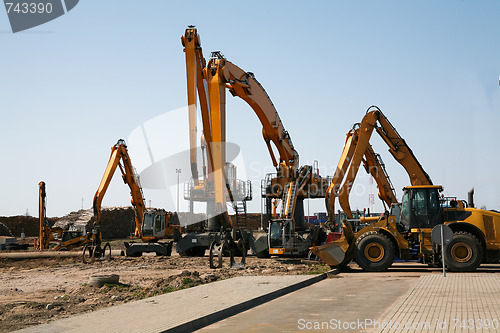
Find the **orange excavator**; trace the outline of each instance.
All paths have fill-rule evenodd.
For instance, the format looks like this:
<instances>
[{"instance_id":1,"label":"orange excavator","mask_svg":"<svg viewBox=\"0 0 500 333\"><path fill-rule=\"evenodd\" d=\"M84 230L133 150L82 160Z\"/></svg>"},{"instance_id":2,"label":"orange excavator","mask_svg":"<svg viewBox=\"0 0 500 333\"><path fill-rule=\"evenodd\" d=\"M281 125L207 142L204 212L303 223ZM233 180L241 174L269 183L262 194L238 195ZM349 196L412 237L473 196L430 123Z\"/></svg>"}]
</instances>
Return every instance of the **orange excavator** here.
<instances>
[{"instance_id":1,"label":"orange excavator","mask_svg":"<svg viewBox=\"0 0 500 333\"><path fill-rule=\"evenodd\" d=\"M48 250L50 246L51 241L55 241L56 239L54 235L55 233L61 237L63 233L63 229L58 227L51 227L49 222L46 217L46 189L45 182L41 181L39 184L39 237L35 241L34 246L35 250Z\"/></svg>"},{"instance_id":2,"label":"orange excavator","mask_svg":"<svg viewBox=\"0 0 500 333\"><path fill-rule=\"evenodd\" d=\"M306 254L311 243L310 230L306 230L302 201L306 198L324 198L329 181L323 178L310 166L299 167L299 156L293 145L289 134L286 130L272 102L264 89L256 79L253 73L246 72L223 57L220 52L213 52L208 63L204 61L199 36L195 27L190 26L182 37L182 41L186 57L190 130L192 176L196 180L198 176L196 157L196 92L198 94L203 125L203 136L207 144L208 176L207 182L215 188L213 200L209 207L212 211L209 215L217 216L216 223L212 224L212 230L237 230L237 226L232 223L225 208L227 200L232 194L227 182L225 168L226 149L225 118L226 120L225 99L226 89L234 96L240 97L253 109L262 124L262 134L277 173L266 178L264 196L270 208L272 199L282 200L282 213L270 219L270 227L274 232L268 234L264 242L258 241L250 245L253 251L260 254ZM215 240L214 246L220 248L219 241ZM257 249L253 246L257 244L263 244ZM278 152L279 158L276 157L275 150Z\"/></svg>"},{"instance_id":3,"label":"orange excavator","mask_svg":"<svg viewBox=\"0 0 500 333\"><path fill-rule=\"evenodd\" d=\"M453 232L453 239L444 249L445 262L449 269L457 271L473 271L482 263L497 261L500 254L500 238L493 232L500 227L500 213L467 207L467 202L453 197L446 198L438 194L442 191L442 186L434 185L429 177L409 147L378 107L370 107L360 124L356 144L348 138L337 171L342 176L347 170L343 187L338 190L338 179L331 187L327 201L329 212L333 211L334 195L338 194L339 200L346 214L351 211L348 200L349 192L363 158L369 149L369 141L374 129L387 145L392 156L403 166L409 177L411 185L403 188L403 198L400 204L392 204L390 213L380 217L377 221L354 233L351 226L347 221L343 221L343 235L339 240L319 246L312 246L310 250L326 263L332 266L346 266L353 258L364 271L383 271L390 267L396 257L406 260L419 260L423 263L436 265L441 263L441 247L432 241L431 232L434 227L441 224L449 225ZM349 160L345 156L353 156Z\"/></svg>"},{"instance_id":4,"label":"orange excavator","mask_svg":"<svg viewBox=\"0 0 500 333\"><path fill-rule=\"evenodd\" d=\"M46 184L42 180L39 184L39 223L40 227L39 232L39 237L35 240L34 249L40 251L44 250L65 251L79 247L80 247L92 241L91 235L84 235L83 231L73 230L64 230L63 228L51 226L46 216ZM57 244L51 247L51 243L55 242ZM57 239L54 235L58 235Z\"/></svg>"},{"instance_id":5,"label":"orange excavator","mask_svg":"<svg viewBox=\"0 0 500 333\"><path fill-rule=\"evenodd\" d=\"M129 186L132 199L131 202L136 211L135 218L135 225L134 238L140 238L143 243L125 243L126 249L125 254L128 256L140 256L144 252L154 252L158 255L170 255L172 248L172 242L160 242L161 239L173 238L174 230L180 231L180 226L173 216L173 214L161 209L147 209L138 177L133 166L124 140L120 139L111 149L111 155L100 184L95 194L93 202L94 218L94 230L91 232L96 236L93 244L89 244L84 250L84 258L88 257L91 261L95 251L99 254L101 234L99 230L101 219L101 204L113 176L117 168L121 171L123 182Z\"/></svg>"}]
</instances>

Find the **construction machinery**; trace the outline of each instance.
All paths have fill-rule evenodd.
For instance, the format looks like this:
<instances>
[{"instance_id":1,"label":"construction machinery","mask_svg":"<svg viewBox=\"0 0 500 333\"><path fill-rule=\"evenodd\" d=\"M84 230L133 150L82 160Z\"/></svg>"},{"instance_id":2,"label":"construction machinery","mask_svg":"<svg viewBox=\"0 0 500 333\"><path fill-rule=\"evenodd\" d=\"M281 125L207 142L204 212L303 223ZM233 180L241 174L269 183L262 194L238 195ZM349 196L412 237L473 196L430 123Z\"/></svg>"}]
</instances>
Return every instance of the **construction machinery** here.
<instances>
[{"instance_id":1,"label":"construction machinery","mask_svg":"<svg viewBox=\"0 0 500 333\"><path fill-rule=\"evenodd\" d=\"M151 209L146 208L143 194L138 175L134 169L124 140L120 139L111 149L111 154L102 179L93 199L94 224L92 233L96 235L94 242L84 249L85 257L92 257L93 251L99 251L100 247L101 234L99 230L101 219L101 204L113 176L117 168L119 168L124 182L130 187L131 202L135 210L135 225L134 238L139 238L143 241L141 243L127 242L125 244L126 249L125 254L128 256L140 256L144 252L153 252L159 255L170 255L172 248L172 241L164 242L159 241L164 239L173 238L174 230L180 231L180 224L173 218L173 214L162 209Z\"/></svg>"},{"instance_id":2,"label":"construction machinery","mask_svg":"<svg viewBox=\"0 0 500 333\"><path fill-rule=\"evenodd\" d=\"M347 137L341 157L331 182L327 190L327 193L325 198L328 215L331 221L334 214L335 198L339 196L339 191L355 151L358 146L360 133L360 123L354 125L352 129L347 133ZM362 163L367 173L371 175L376 182L379 190L378 195L382 202L388 207L397 202L395 191L380 154L375 153L371 144L368 142L362 156ZM352 218L350 207L348 203L348 197L352 187L353 179L347 179L343 189L348 194L342 196L341 206L349 217L347 218Z\"/></svg>"},{"instance_id":3,"label":"construction machinery","mask_svg":"<svg viewBox=\"0 0 500 333\"><path fill-rule=\"evenodd\" d=\"M34 246L35 250L46 250L65 251L82 246L92 241L93 235L84 235L84 231L74 230L64 230L63 228L51 226L46 216L46 184L42 180L39 184L39 237L35 241ZM51 243L56 242L56 245L51 247ZM55 235L58 235L57 239Z\"/></svg>"},{"instance_id":4,"label":"construction machinery","mask_svg":"<svg viewBox=\"0 0 500 333\"><path fill-rule=\"evenodd\" d=\"M220 52L213 52L208 63L205 62L198 33L194 26L190 26L181 38L186 56L191 152L191 168L195 186L214 186L213 199L208 205L208 215L217 217L209 220L209 230L232 230L232 234L239 234L236 238L226 237L227 243L233 245L227 246L235 251L242 250L236 246L236 239L244 239L242 243L247 244L248 233L231 222L225 207L228 198L232 201L233 193L227 181L225 169L226 148L225 119L225 98L226 88L234 96L240 97L253 109L262 124L262 134L277 173L266 177L263 193L269 208L273 199L282 201L282 213L274 215L270 222L268 235L254 243L249 242L254 253L267 255L272 254L283 254L306 255L311 244L310 236L311 231L306 229L303 208L303 198L324 198L329 182L321 177L312 166L299 167L299 156L272 102L264 89L251 72L246 72L223 57ZM196 92L198 94L203 125L203 136L206 144L208 167L208 176L202 185L198 179L196 148ZM212 248L219 248L221 243L218 239L214 239ZM184 242L178 241L178 252L180 246ZM274 150L280 155L277 160Z\"/></svg>"},{"instance_id":5,"label":"construction machinery","mask_svg":"<svg viewBox=\"0 0 500 333\"><path fill-rule=\"evenodd\" d=\"M377 107L370 107L359 125L357 144L351 146L352 142L347 141L339 165L338 172L345 175L344 185L338 190L338 183L334 184L326 201L331 213L334 199L330 195L338 195L342 207L346 214L351 211L348 200L349 191L355 178L361 162L367 151L373 130L377 132L388 146L391 154L404 168L409 176L411 186L403 187L403 198L400 204L393 204L389 213L354 234L351 226L347 221L343 221L343 235L339 240L319 246L312 246L311 251L331 266L344 266L354 259L361 268L367 271L383 271L392 265L396 256L405 260L417 260L427 264L438 264L442 262L440 246L434 243L431 238L431 231L438 224L446 224L453 230L453 238L449 244L444 247L445 262L449 269L457 271L474 271L481 263L498 262L500 253L500 238L495 231L500 229L500 214L496 212L476 209L465 201L440 195L443 186L433 185L430 177L424 170L409 147L389 121ZM349 162L344 156L352 156Z\"/></svg>"},{"instance_id":6,"label":"construction machinery","mask_svg":"<svg viewBox=\"0 0 500 333\"><path fill-rule=\"evenodd\" d=\"M335 224L335 213L334 215L335 200L339 195L340 186L345 179L347 171L354 154L355 150L358 146L360 133L360 124L356 123L353 127L347 134L345 144L337 167L327 191L325 198L328 216L330 224ZM368 142L365 146L366 148L364 152L358 150L358 154L363 154L361 160L366 171L376 182L378 189L378 197L382 202L386 211L388 211L392 205L398 204L394 187L387 172L385 165L380 155L374 151L372 145ZM344 210L346 218L351 222L357 222L361 225L377 221L379 217L373 217L358 216L358 218L354 219L348 200L354 179L350 177L345 183L346 185L341 189L344 191L340 201L340 205Z\"/></svg>"},{"instance_id":7,"label":"construction machinery","mask_svg":"<svg viewBox=\"0 0 500 333\"><path fill-rule=\"evenodd\" d=\"M193 201L201 201L206 202L207 218L203 232L192 232L178 238L176 249L181 255L194 255L203 256L206 250L210 249L210 268L222 267L222 256L228 254L231 258L231 265L235 264L234 257L239 254L241 258L240 264L244 264L246 252L250 245L251 233L242 226L232 222L226 208L229 201L232 205L237 217L241 216L243 220L246 213L246 201L251 200L251 184L237 179L235 175L235 168L226 163L225 89L220 87L217 68L209 69L202 52L200 39L194 26L190 26L181 38L186 58L187 91L188 97L191 157L191 165L192 183L186 196L190 201L190 208ZM203 178L198 173L197 149L198 143L196 118L197 108L197 95L200 102L200 108L203 126L202 146L207 165L203 167Z\"/></svg>"}]
</instances>

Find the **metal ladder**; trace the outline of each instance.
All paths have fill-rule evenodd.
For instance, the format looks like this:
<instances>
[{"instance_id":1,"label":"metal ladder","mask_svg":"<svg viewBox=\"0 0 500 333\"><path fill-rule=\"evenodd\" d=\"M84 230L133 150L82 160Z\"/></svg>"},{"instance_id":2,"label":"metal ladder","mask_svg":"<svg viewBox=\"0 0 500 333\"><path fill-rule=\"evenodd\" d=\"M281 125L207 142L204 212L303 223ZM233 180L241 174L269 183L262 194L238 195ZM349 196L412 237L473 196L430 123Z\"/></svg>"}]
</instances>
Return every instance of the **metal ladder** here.
<instances>
[{"instance_id":1,"label":"metal ladder","mask_svg":"<svg viewBox=\"0 0 500 333\"><path fill-rule=\"evenodd\" d=\"M247 224L247 219L246 202L244 201L233 201L232 204L233 209L235 212L237 226L246 226Z\"/></svg>"},{"instance_id":2,"label":"metal ladder","mask_svg":"<svg viewBox=\"0 0 500 333\"><path fill-rule=\"evenodd\" d=\"M290 182L285 185L285 188L283 193L281 217L285 219L290 219L293 217L293 213L296 196L296 183L294 182Z\"/></svg>"}]
</instances>

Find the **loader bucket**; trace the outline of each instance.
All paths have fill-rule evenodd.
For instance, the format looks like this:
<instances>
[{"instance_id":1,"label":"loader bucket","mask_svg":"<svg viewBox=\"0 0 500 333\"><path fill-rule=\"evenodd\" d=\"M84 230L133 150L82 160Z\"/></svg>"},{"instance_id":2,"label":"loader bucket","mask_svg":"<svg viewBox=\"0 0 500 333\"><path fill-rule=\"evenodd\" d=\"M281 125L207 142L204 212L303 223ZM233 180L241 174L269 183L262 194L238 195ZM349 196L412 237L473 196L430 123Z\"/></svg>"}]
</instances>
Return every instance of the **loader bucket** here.
<instances>
[{"instance_id":1,"label":"loader bucket","mask_svg":"<svg viewBox=\"0 0 500 333\"><path fill-rule=\"evenodd\" d=\"M352 258L352 250L354 247L354 234L351 226L348 222L344 221L342 225L343 230L343 234L341 238L335 241L318 246L311 247L310 250L322 260L322 261L331 266L338 266L342 264L347 265Z\"/></svg>"}]
</instances>

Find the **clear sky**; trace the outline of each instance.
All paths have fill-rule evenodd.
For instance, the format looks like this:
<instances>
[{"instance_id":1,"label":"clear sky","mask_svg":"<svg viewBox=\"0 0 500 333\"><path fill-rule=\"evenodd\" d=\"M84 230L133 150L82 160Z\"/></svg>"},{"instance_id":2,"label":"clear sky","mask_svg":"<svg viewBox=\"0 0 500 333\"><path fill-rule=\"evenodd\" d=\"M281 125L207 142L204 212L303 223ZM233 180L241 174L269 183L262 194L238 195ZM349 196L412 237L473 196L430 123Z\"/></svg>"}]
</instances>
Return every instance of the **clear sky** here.
<instances>
[{"instance_id":1,"label":"clear sky","mask_svg":"<svg viewBox=\"0 0 500 333\"><path fill-rule=\"evenodd\" d=\"M0 178L0 216L29 214L37 216L38 181L47 182L48 216L61 216L81 208L90 208L109 156L110 148L119 138L130 139L132 159L145 168L140 151L132 148L135 132L145 124L164 124L165 137L159 136L157 142L178 153L186 143L182 134L183 120L176 115L187 105L184 56L180 39L187 25L197 25L206 57L218 49L231 61L247 71L253 72L269 94L300 155L301 165L318 160L322 175L332 175L342 151L346 133L355 122L359 122L370 105L378 105L410 146L435 183L444 185L447 195L465 199L470 188L475 187L477 205L500 210L498 127L500 123L500 2L496 1L218 1L175 1L83 0L69 13L38 27L13 35L5 11L0 10ZM273 168L261 135L261 125L249 105L227 94L228 140L239 145L246 175L254 184L254 199L249 208L259 212L260 179ZM169 165L169 190L144 188L145 196L155 206L175 211L176 165ZM380 139L375 136L372 141L376 151L382 154L400 198L402 186L408 185L408 177L400 166L394 162ZM129 191L117 174L103 202L105 206L125 206L130 204ZM352 209L368 207L369 182L362 169L351 198ZM310 204L310 213L325 211L324 203L319 200ZM182 181L189 178L188 169L180 164ZM186 209L187 203L181 199L181 211Z\"/></svg>"}]
</instances>

